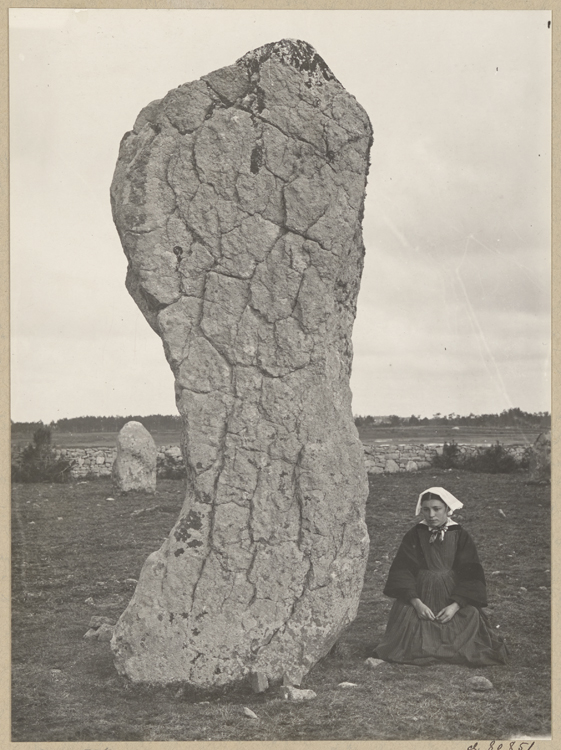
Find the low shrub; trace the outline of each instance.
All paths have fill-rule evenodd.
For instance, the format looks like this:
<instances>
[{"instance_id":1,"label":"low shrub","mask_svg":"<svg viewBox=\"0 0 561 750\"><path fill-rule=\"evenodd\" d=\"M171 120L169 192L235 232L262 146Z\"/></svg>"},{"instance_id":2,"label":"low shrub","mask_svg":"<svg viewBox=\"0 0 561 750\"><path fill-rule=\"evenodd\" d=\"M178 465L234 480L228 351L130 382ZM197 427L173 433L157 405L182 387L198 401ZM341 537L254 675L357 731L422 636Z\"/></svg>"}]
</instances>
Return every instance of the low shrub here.
<instances>
[{"instance_id":1,"label":"low shrub","mask_svg":"<svg viewBox=\"0 0 561 750\"><path fill-rule=\"evenodd\" d=\"M453 441L450 443L445 442L443 446L442 454L435 454L433 461L433 467L443 469L460 468L462 461L462 455L459 446Z\"/></svg>"},{"instance_id":2,"label":"low shrub","mask_svg":"<svg viewBox=\"0 0 561 750\"><path fill-rule=\"evenodd\" d=\"M519 461L498 442L494 445L487 448L481 448L472 454L462 452L459 446L454 441L444 444L442 454L437 454L433 460L433 467L443 469L460 469L468 471L494 474L499 473L507 474L529 468L527 458Z\"/></svg>"},{"instance_id":3,"label":"low shrub","mask_svg":"<svg viewBox=\"0 0 561 750\"><path fill-rule=\"evenodd\" d=\"M60 458L52 446L52 431L50 426L42 425L33 433L33 442L29 443L12 461L11 468L11 476L12 482L32 483L37 482L43 482L60 483L69 481L71 477L71 472L74 462Z\"/></svg>"},{"instance_id":4,"label":"low shrub","mask_svg":"<svg viewBox=\"0 0 561 750\"><path fill-rule=\"evenodd\" d=\"M463 468L469 471L495 474L498 473L511 473L516 471L520 468L519 464L513 456L507 452L503 446L497 442L496 444L477 453L477 454L465 457L463 463Z\"/></svg>"},{"instance_id":5,"label":"low shrub","mask_svg":"<svg viewBox=\"0 0 561 750\"><path fill-rule=\"evenodd\" d=\"M164 452L158 454L157 461L157 475L158 479L168 479L172 480L183 479L186 475L185 466L181 455L164 451Z\"/></svg>"}]
</instances>

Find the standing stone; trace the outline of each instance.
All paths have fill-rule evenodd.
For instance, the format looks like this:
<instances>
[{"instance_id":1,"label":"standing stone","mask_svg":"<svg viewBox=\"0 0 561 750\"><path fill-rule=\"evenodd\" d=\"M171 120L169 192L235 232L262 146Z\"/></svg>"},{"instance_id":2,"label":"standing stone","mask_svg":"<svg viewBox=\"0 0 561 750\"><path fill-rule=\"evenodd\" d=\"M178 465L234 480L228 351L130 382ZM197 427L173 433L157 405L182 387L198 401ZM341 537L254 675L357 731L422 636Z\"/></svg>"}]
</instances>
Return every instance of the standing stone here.
<instances>
[{"instance_id":1,"label":"standing stone","mask_svg":"<svg viewBox=\"0 0 561 750\"><path fill-rule=\"evenodd\" d=\"M126 286L158 336L175 377L176 402L182 417L187 498L167 541L145 561L133 599L118 622L112 644L117 670L135 681L157 683L180 681L200 686L225 685L257 671L277 683L286 674L295 684L325 654L356 615L369 548L364 512L368 488L361 444L353 421L349 383L352 357L351 335L364 256L361 225L372 132L367 115L307 42L285 40L251 51L234 64L178 88L141 110L133 129L123 137L111 192L114 219L129 263Z\"/></svg>"},{"instance_id":2,"label":"standing stone","mask_svg":"<svg viewBox=\"0 0 561 750\"><path fill-rule=\"evenodd\" d=\"M538 435L530 451L530 480L536 482L550 482L551 478L551 430Z\"/></svg>"},{"instance_id":3,"label":"standing stone","mask_svg":"<svg viewBox=\"0 0 561 750\"><path fill-rule=\"evenodd\" d=\"M113 466L112 474L114 483L123 492L134 490L139 490L151 493L155 492L156 484L157 449L154 441L148 430L140 423L133 420L124 425L118 435L117 442L117 454Z\"/></svg>"}]
</instances>

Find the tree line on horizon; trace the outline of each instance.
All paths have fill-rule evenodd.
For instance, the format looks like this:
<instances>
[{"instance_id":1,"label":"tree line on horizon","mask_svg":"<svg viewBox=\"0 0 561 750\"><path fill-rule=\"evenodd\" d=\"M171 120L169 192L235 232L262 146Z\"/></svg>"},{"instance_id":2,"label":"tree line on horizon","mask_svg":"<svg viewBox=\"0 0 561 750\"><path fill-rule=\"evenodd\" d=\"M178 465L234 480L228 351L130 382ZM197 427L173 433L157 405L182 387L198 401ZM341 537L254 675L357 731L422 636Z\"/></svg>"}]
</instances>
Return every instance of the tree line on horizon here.
<instances>
[{"instance_id":1,"label":"tree line on horizon","mask_svg":"<svg viewBox=\"0 0 561 750\"><path fill-rule=\"evenodd\" d=\"M361 416L355 417L355 423L357 427L383 427L392 426L396 427L403 426L466 426L489 427L531 427L543 429L551 429L551 414L545 411L532 413L524 411L516 407L503 411L499 414L487 414L462 416L454 413L446 415L438 413L429 418L412 415L408 417L400 417L396 415L391 415L383 417Z\"/></svg>"},{"instance_id":2,"label":"tree line on horizon","mask_svg":"<svg viewBox=\"0 0 561 750\"><path fill-rule=\"evenodd\" d=\"M435 426L524 427L547 429L551 428L551 416L549 412L528 413L518 408L512 408L497 414L489 414L461 416L453 413L446 415L437 413L431 417L423 417L412 415L408 417L400 417L396 415L382 416L355 416L354 420L357 427L373 427L371 428L410 426ZM177 415L157 415L137 416L88 416L60 419L49 424L53 432L70 433L86 433L95 432L118 433L128 421L139 421L151 432L179 432L181 428L181 417ZM17 422L11 421L12 434L31 434L43 425L43 421L31 422Z\"/></svg>"},{"instance_id":3,"label":"tree line on horizon","mask_svg":"<svg viewBox=\"0 0 561 750\"><path fill-rule=\"evenodd\" d=\"M153 415L143 416L135 415L133 416L86 416L70 418L64 418L51 422L50 426L53 432L76 433L104 432L109 433L118 433L128 421L136 421L141 423L151 432L179 431L181 427L181 417L177 415ZM43 421L35 422L11 422L12 434L31 433L43 425Z\"/></svg>"}]
</instances>

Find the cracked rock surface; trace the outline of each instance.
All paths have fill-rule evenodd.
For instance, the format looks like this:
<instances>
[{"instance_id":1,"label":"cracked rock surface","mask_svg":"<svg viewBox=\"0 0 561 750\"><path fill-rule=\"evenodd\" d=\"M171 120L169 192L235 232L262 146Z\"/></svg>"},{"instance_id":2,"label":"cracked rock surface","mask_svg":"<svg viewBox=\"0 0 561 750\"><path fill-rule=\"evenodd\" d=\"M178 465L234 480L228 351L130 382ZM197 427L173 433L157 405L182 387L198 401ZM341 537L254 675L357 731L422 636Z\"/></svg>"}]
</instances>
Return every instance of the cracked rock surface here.
<instances>
[{"instance_id":1,"label":"cracked rock surface","mask_svg":"<svg viewBox=\"0 0 561 750\"><path fill-rule=\"evenodd\" d=\"M273 683L287 677L295 684L327 652L356 614L369 547L364 515L367 485L362 449L352 417L349 381L352 357L351 338L364 255L361 224L372 132L366 112L338 81L308 43L286 39L250 52L235 63L176 89L144 108L122 141L111 192L114 219L128 260L127 288L161 340L175 379L176 401L184 423L183 449L187 471L185 504L168 538L145 562L133 598L117 624L112 642L117 669L134 681L157 683L180 681L200 686L225 685L259 671Z\"/></svg>"}]
</instances>

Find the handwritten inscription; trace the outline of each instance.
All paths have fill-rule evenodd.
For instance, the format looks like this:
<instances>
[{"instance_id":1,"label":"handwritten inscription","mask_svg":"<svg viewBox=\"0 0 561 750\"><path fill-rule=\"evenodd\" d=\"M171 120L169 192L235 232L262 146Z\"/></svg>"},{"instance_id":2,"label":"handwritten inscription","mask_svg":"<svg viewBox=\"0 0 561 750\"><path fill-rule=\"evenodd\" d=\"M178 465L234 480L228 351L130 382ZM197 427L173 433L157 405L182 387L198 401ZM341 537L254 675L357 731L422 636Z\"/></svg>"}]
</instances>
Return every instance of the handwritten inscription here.
<instances>
[{"instance_id":1,"label":"handwritten inscription","mask_svg":"<svg viewBox=\"0 0 561 750\"><path fill-rule=\"evenodd\" d=\"M476 742L468 746L467 750L530 750L534 746L535 742L519 741L501 742L496 746L497 740L492 740L487 748L483 745L481 746Z\"/></svg>"}]
</instances>

